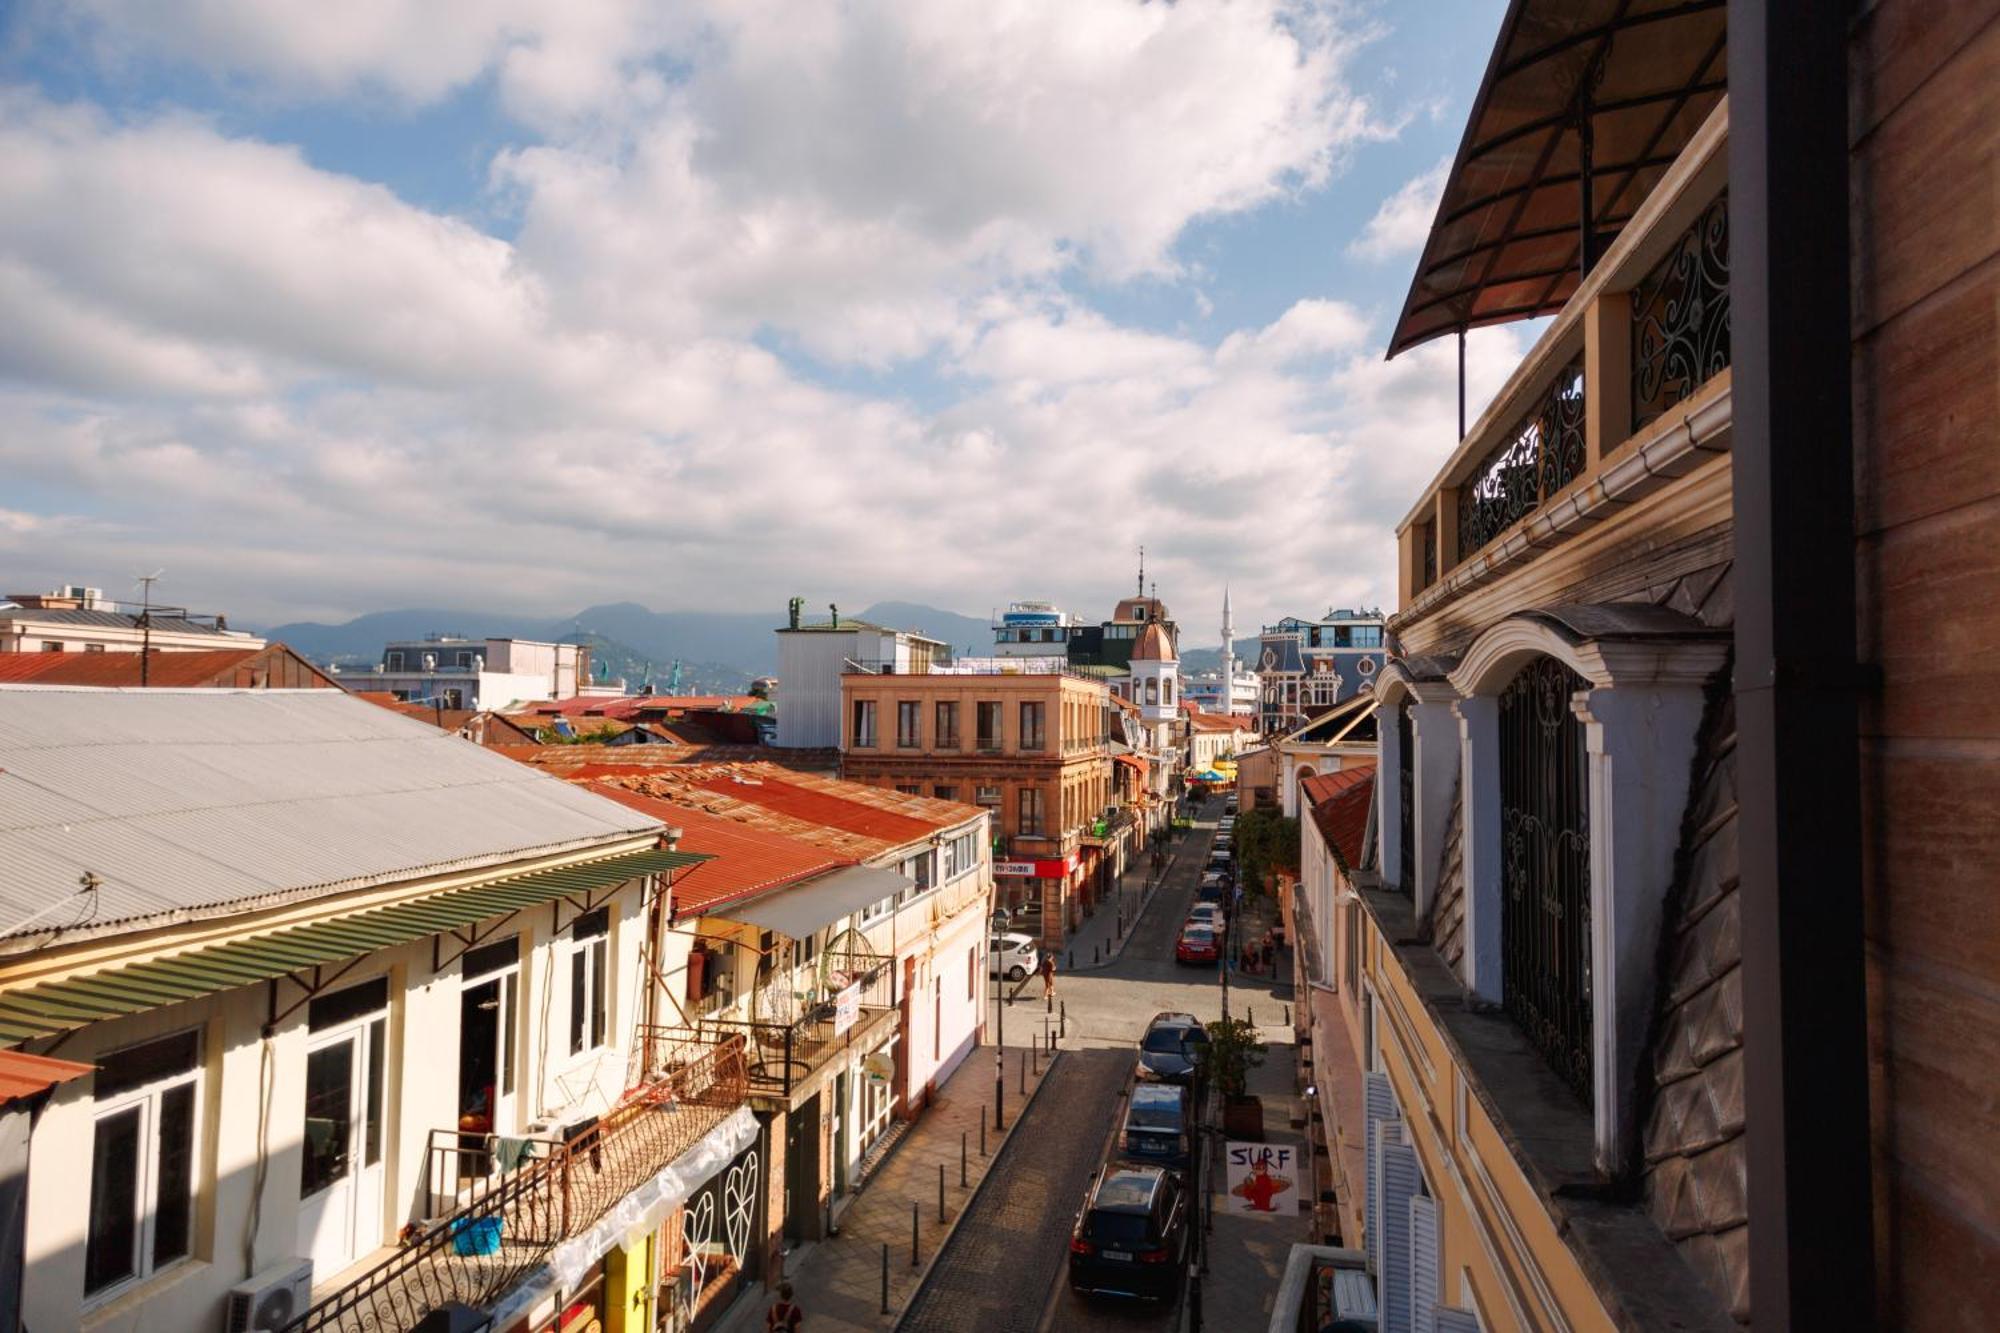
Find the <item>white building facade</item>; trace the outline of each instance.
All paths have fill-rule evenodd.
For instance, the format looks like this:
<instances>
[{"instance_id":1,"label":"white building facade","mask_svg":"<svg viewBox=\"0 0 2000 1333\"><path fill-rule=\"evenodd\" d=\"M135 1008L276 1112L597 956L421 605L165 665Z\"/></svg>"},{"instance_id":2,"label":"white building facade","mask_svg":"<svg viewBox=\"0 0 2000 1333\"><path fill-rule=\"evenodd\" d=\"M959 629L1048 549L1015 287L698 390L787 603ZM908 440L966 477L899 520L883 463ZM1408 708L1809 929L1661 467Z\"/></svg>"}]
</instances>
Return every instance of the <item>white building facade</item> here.
<instances>
[{"instance_id":1,"label":"white building facade","mask_svg":"<svg viewBox=\"0 0 2000 1333\"><path fill-rule=\"evenodd\" d=\"M948 645L916 632L886 628L840 616L836 608L828 622L805 623L800 616L801 602L794 598L790 624L778 629L780 690L777 702L776 746L783 748L838 748L842 742L842 677L852 664L897 674L927 672Z\"/></svg>"},{"instance_id":2,"label":"white building facade","mask_svg":"<svg viewBox=\"0 0 2000 1333\"><path fill-rule=\"evenodd\" d=\"M184 651L263 648L267 641L254 635L230 629L221 615L197 615L176 607L149 607L117 602L106 597L102 589L71 585L45 593L9 593L0 602L0 652L99 652Z\"/></svg>"}]
</instances>

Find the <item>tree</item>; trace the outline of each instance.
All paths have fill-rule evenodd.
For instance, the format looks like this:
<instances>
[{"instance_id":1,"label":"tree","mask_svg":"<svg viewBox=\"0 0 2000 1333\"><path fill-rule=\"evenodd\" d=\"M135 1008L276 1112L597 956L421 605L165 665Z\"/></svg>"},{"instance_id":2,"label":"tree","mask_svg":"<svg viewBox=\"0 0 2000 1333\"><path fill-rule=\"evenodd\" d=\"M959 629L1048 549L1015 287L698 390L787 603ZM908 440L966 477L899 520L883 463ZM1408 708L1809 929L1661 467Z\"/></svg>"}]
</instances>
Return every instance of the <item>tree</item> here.
<instances>
[{"instance_id":1,"label":"tree","mask_svg":"<svg viewBox=\"0 0 2000 1333\"><path fill-rule=\"evenodd\" d=\"M1298 819L1283 816L1274 808L1260 808L1240 814L1234 827L1232 842L1239 880L1249 892L1268 889L1273 871L1283 871L1296 877L1300 866L1300 832Z\"/></svg>"},{"instance_id":2,"label":"tree","mask_svg":"<svg viewBox=\"0 0 2000 1333\"><path fill-rule=\"evenodd\" d=\"M1226 1099L1236 1099L1245 1096L1249 1071L1261 1065L1267 1050L1267 1045L1258 1039L1256 1028L1242 1019L1224 1018L1205 1025L1209 1040L1198 1061L1204 1079L1212 1080Z\"/></svg>"}]
</instances>

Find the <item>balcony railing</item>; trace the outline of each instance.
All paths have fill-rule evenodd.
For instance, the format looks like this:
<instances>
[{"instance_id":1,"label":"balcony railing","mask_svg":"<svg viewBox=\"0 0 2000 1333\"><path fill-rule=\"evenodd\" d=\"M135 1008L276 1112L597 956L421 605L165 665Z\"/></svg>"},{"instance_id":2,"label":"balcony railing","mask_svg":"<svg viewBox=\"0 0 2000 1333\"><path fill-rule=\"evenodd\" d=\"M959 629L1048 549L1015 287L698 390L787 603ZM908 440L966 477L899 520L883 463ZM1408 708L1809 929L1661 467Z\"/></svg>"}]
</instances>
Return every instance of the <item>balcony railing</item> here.
<instances>
[{"instance_id":1,"label":"balcony railing","mask_svg":"<svg viewBox=\"0 0 2000 1333\"><path fill-rule=\"evenodd\" d=\"M1481 556L1471 577L1571 536L1594 522L1596 505L1629 502L1695 466L1690 451L1727 447L1662 423L1699 397L1704 386L1726 374L1730 363L1727 196L1727 104L1719 107L1544 334L1399 528L1404 608Z\"/></svg>"},{"instance_id":2,"label":"balcony railing","mask_svg":"<svg viewBox=\"0 0 2000 1333\"><path fill-rule=\"evenodd\" d=\"M659 1044L644 1063L655 1075L635 1085L609 1114L574 1128L566 1139L536 1141L534 1155L503 1172L498 1141L446 1131L433 1135L428 1192L454 1204L393 1256L317 1302L288 1326L288 1333L387 1331L413 1328L426 1314L452 1301L485 1309L548 1260L553 1249L597 1223L633 1191L685 1153L745 1102L748 1092L746 1042L727 1035L719 1040Z\"/></svg>"},{"instance_id":3,"label":"balcony railing","mask_svg":"<svg viewBox=\"0 0 2000 1333\"><path fill-rule=\"evenodd\" d=\"M733 1017L702 1017L687 1025L642 1026L639 1030L640 1049L672 1049L689 1043L739 1042L745 1052L747 1085L751 1095L787 1099L832 1060L851 1050L856 1042L872 1036L883 1017L893 1012L893 960L883 956L857 953L843 956L842 972L858 990L853 1021L843 1026L838 991L825 999L809 1002L805 1013L795 1021L781 1022Z\"/></svg>"}]
</instances>

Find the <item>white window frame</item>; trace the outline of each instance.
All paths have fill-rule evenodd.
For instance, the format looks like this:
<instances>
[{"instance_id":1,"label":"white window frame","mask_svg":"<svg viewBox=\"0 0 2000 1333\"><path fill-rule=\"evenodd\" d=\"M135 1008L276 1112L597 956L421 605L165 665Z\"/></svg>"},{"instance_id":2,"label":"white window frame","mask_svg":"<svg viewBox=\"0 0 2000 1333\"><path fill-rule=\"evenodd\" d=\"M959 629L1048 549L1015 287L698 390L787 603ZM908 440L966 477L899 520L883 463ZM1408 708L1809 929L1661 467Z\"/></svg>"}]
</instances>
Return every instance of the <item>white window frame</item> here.
<instances>
[{"instance_id":1,"label":"white window frame","mask_svg":"<svg viewBox=\"0 0 2000 1333\"><path fill-rule=\"evenodd\" d=\"M180 1029L121 1046L98 1058L177 1037L192 1030L195 1040L194 1063L185 1072L164 1076L104 1099L93 1099L91 1112L93 1169L97 1126L136 1107L140 1110L138 1168L132 1181L132 1197L135 1216L133 1273L84 1296L83 1309L92 1310L189 1262L196 1256L204 1163L205 1100L202 1075L205 1067L203 1032L198 1028ZM156 1264L153 1253L158 1212L156 1193L160 1168L158 1126L162 1099L168 1091L185 1086L192 1087L189 1199L190 1214L187 1253ZM90 1205L88 1185L84 1197L86 1257L89 1243Z\"/></svg>"},{"instance_id":2,"label":"white window frame","mask_svg":"<svg viewBox=\"0 0 2000 1333\"><path fill-rule=\"evenodd\" d=\"M567 967L563 976L571 1006L568 1042L571 1059L583 1058L609 1048L612 1029L611 938L610 912L606 911L604 932L579 938L572 934L566 941ZM584 1000L586 1007L582 1032L578 1031L578 1017L575 1011L575 970L580 960L584 966Z\"/></svg>"}]
</instances>

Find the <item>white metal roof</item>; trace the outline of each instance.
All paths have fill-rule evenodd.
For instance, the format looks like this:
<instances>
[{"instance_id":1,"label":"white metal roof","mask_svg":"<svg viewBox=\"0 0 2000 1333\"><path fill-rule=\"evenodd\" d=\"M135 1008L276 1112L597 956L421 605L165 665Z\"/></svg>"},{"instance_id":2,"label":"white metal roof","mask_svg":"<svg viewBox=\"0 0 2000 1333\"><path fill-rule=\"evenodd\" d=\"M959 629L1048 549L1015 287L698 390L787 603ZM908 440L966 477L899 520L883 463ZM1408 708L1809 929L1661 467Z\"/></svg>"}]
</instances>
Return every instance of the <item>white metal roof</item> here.
<instances>
[{"instance_id":1,"label":"white metal roof","mask_svg":"<svg viewBox=\"0 0 2000 1333\"><path fill-rule=\"evenodd\" d=\"M507 862L526 855L573 849L663 828L658 821L421 722L337 691L76 689L0 686L0 938L64 927L67 935L134 929L168 919L215 914L257 902L312 896L432 872ZM92 907L76 888L86 872L102 880Z\"/></svg>"},{"instance_id":2,"label":"white metal roof","mask_svg":"<svg viewBox=\"0 0 2000 1333\"><path fill-rule=\"evenodd\" d=\"M784 887L749 901L715 906L713 915L799 939L913 885L913 881L893 871L869 866L850 866L824 874L802 885Z\"/></svg>"}]
</instances>

